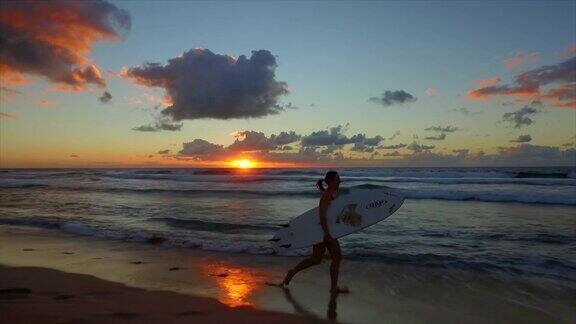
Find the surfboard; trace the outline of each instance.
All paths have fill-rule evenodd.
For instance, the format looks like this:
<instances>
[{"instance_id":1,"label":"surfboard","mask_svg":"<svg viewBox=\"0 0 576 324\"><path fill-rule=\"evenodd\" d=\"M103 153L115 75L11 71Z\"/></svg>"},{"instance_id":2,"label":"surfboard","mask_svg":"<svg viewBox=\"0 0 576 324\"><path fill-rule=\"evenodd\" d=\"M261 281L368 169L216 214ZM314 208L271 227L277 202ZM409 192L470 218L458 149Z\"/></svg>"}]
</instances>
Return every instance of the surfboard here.
<instances>
[{"instance_id":1,"label":"surfboard","mask_svg":"<svg viewBox=\"0 0 576 324\"><path fill-rule=\"evenodd\" d=\"M334 238L340 238L361 230L387 218L399 209L404 201L404 197L392 190L361 190L352 190L349 194L340 195L330 203L327 213L327 223L330 234ZM320 224L318 211L318 207L306 211L283 226L271 240L275 248L279 250L288 249L295 249L308 247L323 241L324 233Z\"/></svg>"}]
</instances>

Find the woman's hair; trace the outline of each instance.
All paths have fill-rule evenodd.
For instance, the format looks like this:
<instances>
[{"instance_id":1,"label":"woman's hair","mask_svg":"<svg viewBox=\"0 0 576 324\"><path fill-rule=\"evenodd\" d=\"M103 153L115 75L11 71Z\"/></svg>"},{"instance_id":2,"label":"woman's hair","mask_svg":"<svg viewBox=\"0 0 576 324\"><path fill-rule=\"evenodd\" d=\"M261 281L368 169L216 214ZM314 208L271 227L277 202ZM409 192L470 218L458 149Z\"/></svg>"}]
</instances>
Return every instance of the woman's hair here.
<instances>
[{"instance_id":1,"label":"woman's hair","mask_svg":"<svg viewBox=\"0 0 576 324\"><path fill-rule=\"evenodd\" d=\"M332 171L328 171L325 176L324 179L319 179L316 184L316 185L320 191L325 191L325 189L323 185L323 181L327 183L338 175L339 174L335 171L331 170Z\"/></svg>"}]
</instances>

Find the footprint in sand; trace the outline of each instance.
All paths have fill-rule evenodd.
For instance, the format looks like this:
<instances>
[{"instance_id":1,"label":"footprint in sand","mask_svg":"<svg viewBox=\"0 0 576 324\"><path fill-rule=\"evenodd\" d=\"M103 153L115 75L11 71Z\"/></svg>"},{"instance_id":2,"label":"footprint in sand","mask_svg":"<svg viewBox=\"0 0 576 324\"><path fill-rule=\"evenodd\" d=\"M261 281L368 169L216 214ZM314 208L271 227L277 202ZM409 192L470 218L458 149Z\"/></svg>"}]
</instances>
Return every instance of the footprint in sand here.
<instances>
[{"instance_id":1,"label":"footprint in sand","mask_svg":"<svg viewBox=\"0 0 576 324\"><path fill-rule=\"evenodd\" d=\"M133 264L143 264L143 262L141 261L136 261L132 262L129 263Z\"/></svg>"},{"instance_id":2,"label":"footprint in sand","mask_svg":"<svg viewBox=\"0 0 576 324\"><path fill-rule=\"evenodd\" d=\"M114 312L116 313L112 313L111 316L121 319L127 320L136 318L140 316L141 315L137 313L119 312Z\"/></svg>"},{"instance_id":3,"label":"footprint in sand","mask_svg":"<svg viewBox=\"0 0 576 324\"><path fill-rule=\"evenodd\" d=\"M54 300L66 300L71 299L75 297L74 295L66 294L60 294L58 295L53 297Z\"/></svg>"},{"instance_id":4,"label":"footprint in sand","mask_svg":"<svg viewBox=\"0 0 576 324\"><path fill-rule=\"evenodd\" d=\"M68 255L72 255L76 253L72 252L62 252L62 254Z\"/></svg>"},{"instance_id":5,"label":"footprint in sand","mask_svg":"<svg viewBox=\"0 0 576 324\"><path fill-rule=\"evenodd\" d=\"M30 248L25 248L22 250L28 252L31 251L36 251L36 249Z\"/></svg>"},{"instance_id":6,"label":"footprint in sand","mask_svg":"<svg viewBox=\"0 0 576 324\"><path fill-rule=\"evenodd\" d=\"M174 271L181 270L181 268L177 267L173 267L168 270L170 271Z\"/></svg>"}]
</instances>

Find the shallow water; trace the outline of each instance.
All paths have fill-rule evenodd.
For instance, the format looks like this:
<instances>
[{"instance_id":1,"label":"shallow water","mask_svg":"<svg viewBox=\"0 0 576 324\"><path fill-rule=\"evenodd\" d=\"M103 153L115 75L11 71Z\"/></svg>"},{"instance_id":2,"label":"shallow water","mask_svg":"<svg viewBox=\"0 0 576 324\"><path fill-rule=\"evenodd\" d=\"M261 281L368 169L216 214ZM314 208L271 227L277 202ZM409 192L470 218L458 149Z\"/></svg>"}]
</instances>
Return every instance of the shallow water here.
<instances>
[{"instance_id":1,"label":"shallow water","mask_svg":"<svg viewBox=\"0 0 576 324\"><path fill-rule=\"evenodd\" d=\"M576 181L574 168L477 168L389 169L340 169L343 189L393 187L407 197L404 207L387 220L341 240L345 258L397 264L407 264L428 268L468 269L500 276L513 275L517 277L544 277L561 286L576 286ZM256 254L275 254L268 241L279 225L315 206L319 195L313 184L325 170L311 169L278 169L241 171L188 169L142 170L75 169L71 170L3 170L0 174L0 224L21 225L56 229L76 234L131 241L146 241L154 236L165 239L164 245ZM290 251L290 255L303 255L309 251Z\"/></svg>"}]
</instances>

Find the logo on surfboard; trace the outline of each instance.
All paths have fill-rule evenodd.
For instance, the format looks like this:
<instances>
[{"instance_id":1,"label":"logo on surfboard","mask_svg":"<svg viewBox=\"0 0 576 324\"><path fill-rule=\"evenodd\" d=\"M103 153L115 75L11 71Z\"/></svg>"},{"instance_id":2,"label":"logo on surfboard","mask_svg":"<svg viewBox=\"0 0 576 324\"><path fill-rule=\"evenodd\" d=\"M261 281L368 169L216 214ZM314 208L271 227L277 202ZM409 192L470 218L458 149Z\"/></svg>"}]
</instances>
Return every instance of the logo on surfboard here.
<instances>
[{"instance_id":1,"label":"logo on surfboard","mask_svg":"<svg viewBox=\"0 0 576 324\"><path fill-rule=\"evenodd\" d=\"M357 227L361 225L362 221L362 215L361 215L355 211L357 204L348 204L343 208L336 220L336 224L341 222L350 226Z\"/></svg>"}]
</instances>

